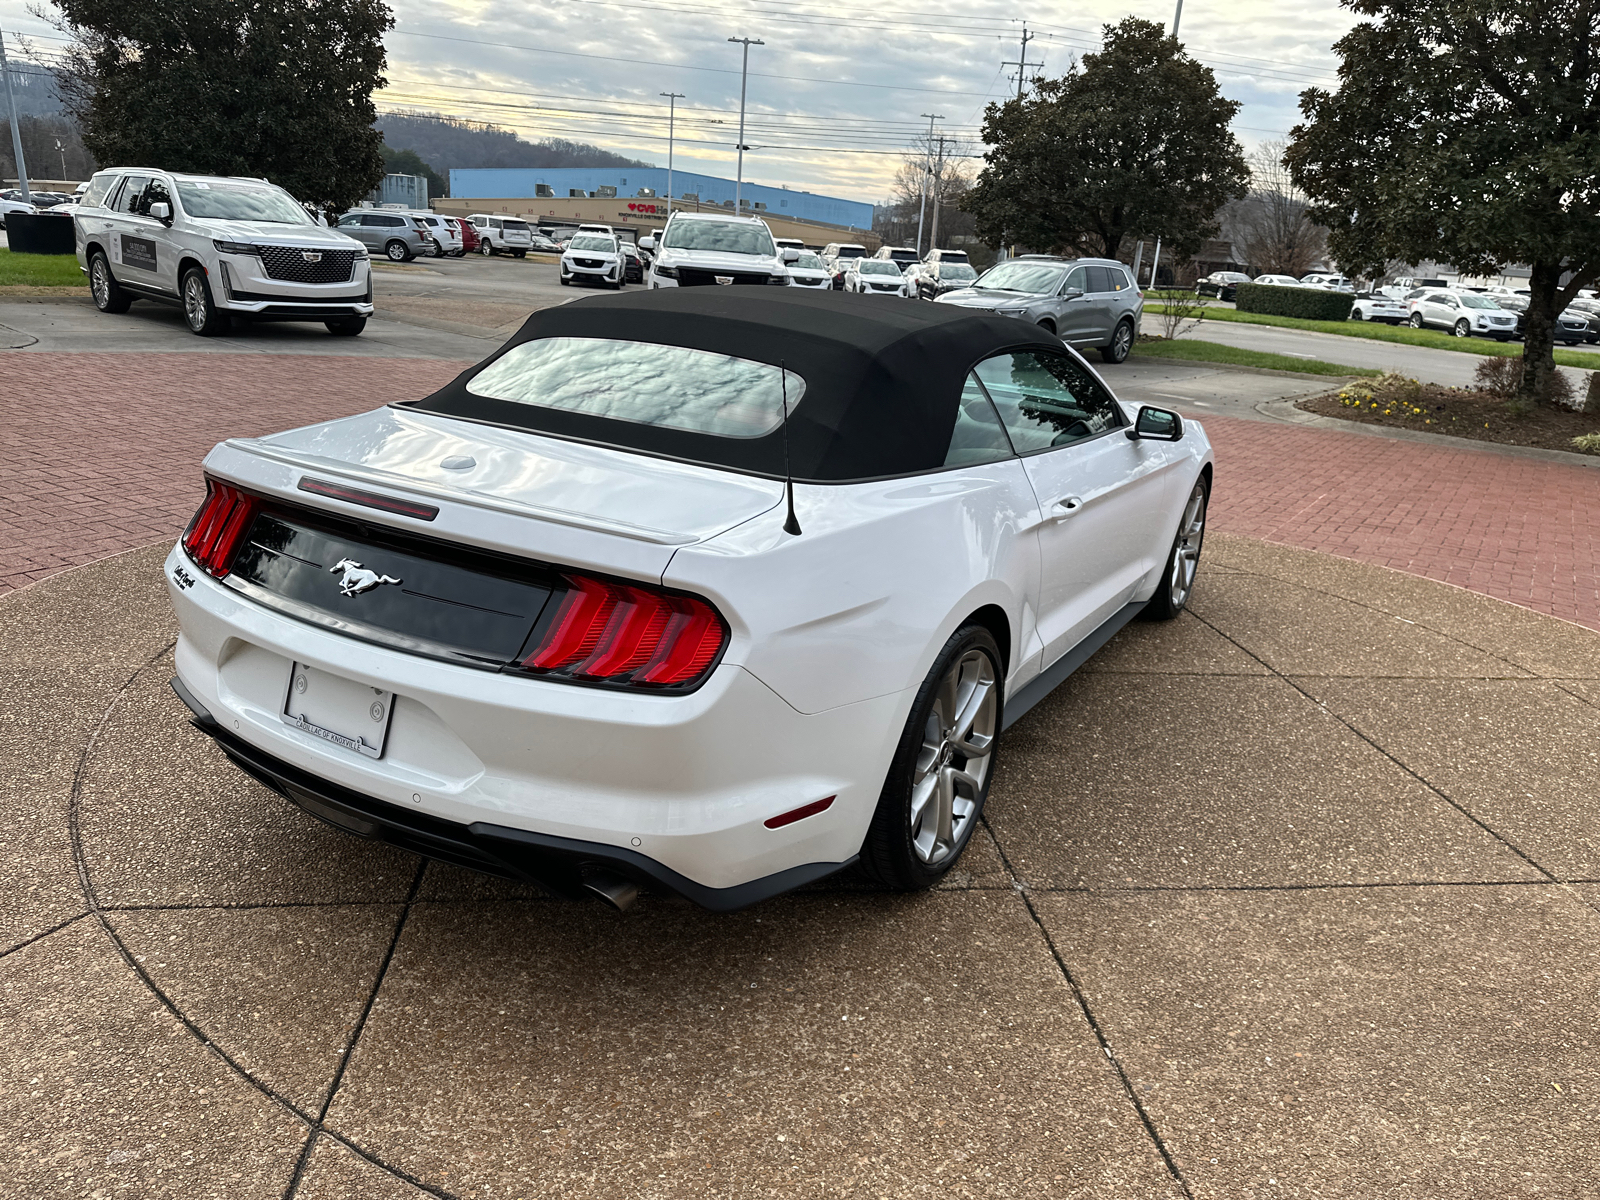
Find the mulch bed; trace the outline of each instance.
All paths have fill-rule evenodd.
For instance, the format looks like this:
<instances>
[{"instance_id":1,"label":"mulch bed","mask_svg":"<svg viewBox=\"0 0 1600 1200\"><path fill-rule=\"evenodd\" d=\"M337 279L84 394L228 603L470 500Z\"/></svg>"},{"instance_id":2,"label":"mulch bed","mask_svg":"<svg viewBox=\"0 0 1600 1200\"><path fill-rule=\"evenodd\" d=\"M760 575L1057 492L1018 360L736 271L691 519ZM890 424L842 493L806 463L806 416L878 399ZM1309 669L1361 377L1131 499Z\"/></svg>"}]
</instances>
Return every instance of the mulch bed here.
<instances>
[{"instance_id":1,"label":"mulch bed","mask_svg":"<svg viewBox=\"0 0 1600 1200\"><path fill-rule=\"evenodd\" d=\"M1496 396L1480 391L1424 384L1412 398L1378 396L1379 406L1374 408L1369 401L1356 402L1348 389L1333 391L1299 400L1296 407L1315 414L1360 423L1404 428L1490 442L1576 452L1572 439L1583 434L1600 432L1600 413L1576 412L1540 404L1517 412Z\"/></svg>"}]
</instances>

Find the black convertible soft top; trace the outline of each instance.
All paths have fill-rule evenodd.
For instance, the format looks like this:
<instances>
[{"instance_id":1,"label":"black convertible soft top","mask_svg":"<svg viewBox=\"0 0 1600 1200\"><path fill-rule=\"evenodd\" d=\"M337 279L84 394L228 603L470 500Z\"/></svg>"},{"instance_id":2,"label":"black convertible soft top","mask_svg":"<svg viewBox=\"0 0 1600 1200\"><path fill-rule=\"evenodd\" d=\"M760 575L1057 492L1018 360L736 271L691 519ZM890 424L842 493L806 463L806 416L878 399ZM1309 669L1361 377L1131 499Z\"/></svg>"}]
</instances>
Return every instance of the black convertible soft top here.
<instances>
[{"instance_id":1,"label":"black convertible soft top","mask_svg":"<svg viewBox=\"0 0 1600 1200\"><path fill-rule=\"evenodd\" d=\"M593 298L537 311L501 350L428 397L400 405L408 408L774 477L785 475L782 428L756 438L732 438L478 396L467 390L468 381L511 348L536 339L559 337L607 338L688 347L783 367L805 380L804 397L792 408L788 431L792 474L800 481L835 483L896 476L937 469L945 463L965 375L979 360L1006 349L1062 348L1059 339L1030 323L968 309L904 299L773 287L717 286L643 291Z\"/></svg>"}]
</instances>

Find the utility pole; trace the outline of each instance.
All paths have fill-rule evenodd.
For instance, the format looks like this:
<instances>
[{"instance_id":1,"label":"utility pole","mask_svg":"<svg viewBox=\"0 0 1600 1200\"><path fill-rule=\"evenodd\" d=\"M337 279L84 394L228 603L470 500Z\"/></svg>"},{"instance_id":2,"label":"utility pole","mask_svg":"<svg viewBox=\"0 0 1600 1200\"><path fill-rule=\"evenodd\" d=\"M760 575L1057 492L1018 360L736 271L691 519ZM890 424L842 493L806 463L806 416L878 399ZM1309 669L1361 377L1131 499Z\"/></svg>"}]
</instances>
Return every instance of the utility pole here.
<instances>
[{"instance_id":1,"label":"utility pole","mask_svg":"<svg viewBox=\"0 0 1600 1200\"><path fill-rule=\"evenodd\" d=\"M1150 283L1152 290L1157 286L1157 272L1159 265L1161 249L1161 239L1158 237L1154 248ZM1176 0L1175 12L1171 35L1174 39L1177 37L1182 14L1183 0ZM1135 283L1137 286L1137 270L1135 276ZM1140 248L1142 253L1142 241Z\"/></svg>"},{"instance_id":2,"label":"utility pole","mask_svg":"<svg viewBox=\"0 0 1600 1200\"><path fill-rule=\"evenodd\" d=\"M659 93L664 97L669 98L669 157L667 191L667 214L669 219L672 211L673 183L673 155L675 116L675 99L685 97L681 93Z\"/></svg>"},{"instance_id":3,"label":"utility pole","mask_svg":"<svg viewBox=\"0 0 1600 1200\"><path fill-rule=\"evenodd\" d=\"M748 70L748 52L751 45L765 45L760 39L736 38L729 37L728 42L742 44L743 48L743 61L741 75L740 119L738 139L738 154L736 184L736 215L742 214L742 165L743 153L747 148L744 142L747 74Z\"/></svg>"},{"instance_id":4,"label":"utility pole","mask_svg":"<svg viewBox=\"0 0 1600 1200\"><path fill-rule=\"evenodd\" d=\"M24 203L31 201L28 179L20 133L20 127L9 69L4 47L3 32L0 32L0 75L4 76L7 101L11 127L14 156L18 174L19 186Z\"/></svg>"},{"instance_id":5,"label":"utility pole","mask_svg":"<svg viewBox=\"0 0 1600 1200\"><path fill-rule=\"evenodd\" d=\"M916 249L919 262L922 256L922 240L924 221L928 196L930 170L928 166L926 156L924 156L923 184L921 200L919 206L919 222ZM933 122L939 119L944 119L942 114L919 114L928 118L929 124L928 144L931 148L933 141Z\"/></svg>"},{"instance_id":6,"label":"utility pole","mask_svg":"<svg viewBox=\"0 0 1600 1200\"><path fill-rule=\"evenodd\" d=\"M1026 50L1027 44L1039 35L1029 34L1024 23L1021 38L1021 45L1018 62L1004 61L1001 66L1014 65L1018 67L1017 78L1017 99L1021 100L1024 83L1026 66L1043 66L1042 62L1029 62L1026 57Z\"/></svg>"},{"instance_id":7,"label":"utility pole","mask_svg":"<svg viewBox=\"0 0 1600 1200\"><path fill-rule=\"evenodd\" d=\"M932 219L932 225L929 240L929 251L935 248L937 241L940 207L943 192L942 187L942 168L944 153L944 145L948 139L941 135L937 139L938 144L937 167L934 177L938 185L938 190L934 196Z\"/></svg>"}]
</instances>

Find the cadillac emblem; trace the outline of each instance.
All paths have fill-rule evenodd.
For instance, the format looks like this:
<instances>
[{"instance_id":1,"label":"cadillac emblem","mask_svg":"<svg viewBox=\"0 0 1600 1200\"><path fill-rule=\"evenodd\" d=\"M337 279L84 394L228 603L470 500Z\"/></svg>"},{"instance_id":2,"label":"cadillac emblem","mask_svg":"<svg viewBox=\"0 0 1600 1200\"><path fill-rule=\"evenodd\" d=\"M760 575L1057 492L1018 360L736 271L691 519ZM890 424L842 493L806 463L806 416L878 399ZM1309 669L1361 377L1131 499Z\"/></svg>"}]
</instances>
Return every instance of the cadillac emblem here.
<instances>
[{"instance_id":1,"label":"cadillac emblem","mask_svg":"<svg viewBox=\"0 0 1600 1200\"><path fill-rule=\"evenodd\" d=\"M323 256L321 252L310 250L302 250L302 256L305 262L310 263L315 263L320 262Z\"/></svg>"},{"instance_id":2,"label":"cadillac emblem","mask_svg":"<svg viewBox=\"0 0 1600 1200\"><path fill-rule=\"evenodd\" d=\"M329 568L329 573L343 572L339 584L341 594L345 596L355 596L384 584L400 584L402 580L377 573L362 566L359 562L346 558Z\"/></svg>"},{"instance_id":3,"label":"cadillac emblem","mask_svg":"<svg viewBox=\"0 0 1600 1200\"><path fill-rule=\"evenodd\" d=\"M718 275L714 277L716 285L732 285L734 282L734 276L726 276Z\"/></svg>"}]
</instances>

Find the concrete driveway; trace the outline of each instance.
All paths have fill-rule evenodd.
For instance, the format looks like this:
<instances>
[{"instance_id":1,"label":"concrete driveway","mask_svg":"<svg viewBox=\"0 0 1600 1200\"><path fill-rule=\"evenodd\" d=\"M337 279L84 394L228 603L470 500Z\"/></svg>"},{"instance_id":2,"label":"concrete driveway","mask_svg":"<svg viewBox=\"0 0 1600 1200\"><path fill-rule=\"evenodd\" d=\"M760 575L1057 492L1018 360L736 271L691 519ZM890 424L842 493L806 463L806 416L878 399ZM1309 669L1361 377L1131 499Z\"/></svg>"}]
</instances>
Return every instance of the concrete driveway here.
<instances>
[{"instance_id":1,"label":"concrete driveway","mask_svg":"<svg viewBox=\"0 0 1600 1200\"><path fill-rule=\"evenodd\" d=\"M361 843L320 825L229 768L167 690L173 629L153 547L70 570L0 600L4 822L0 829L0 1195L47 1197L749 1197L1300 1197L1592 1195L1600 1083L1600 635L1469 592L1309 552L1214 534L1190 615L1168 625L1135 625L1007 735L982 834L942 891L912 896L875 894L848 878L723 918L656 896L621 918Z\"/></svg>"}]
</instances>

